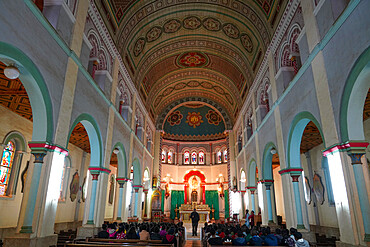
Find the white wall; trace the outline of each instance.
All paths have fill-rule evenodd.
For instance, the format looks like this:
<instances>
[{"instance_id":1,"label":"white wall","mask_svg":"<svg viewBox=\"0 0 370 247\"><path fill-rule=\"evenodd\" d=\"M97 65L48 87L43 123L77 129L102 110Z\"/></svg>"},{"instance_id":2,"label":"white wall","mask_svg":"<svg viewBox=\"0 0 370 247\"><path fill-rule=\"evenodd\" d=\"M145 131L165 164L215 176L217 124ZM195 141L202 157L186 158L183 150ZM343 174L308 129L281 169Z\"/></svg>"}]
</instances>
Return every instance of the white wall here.
<instances>
[{"instance_id":1,"label":"white wall","mask_svg":"<svg viewBox=\"0 0 370 247\"><path fill-rule=\"evenodd\" d=\"M324 148L323 144L322 144L314 148L309 151L310 153L313 173L313 175L315 171L321 178L325 189L325 200L323 205L318 205L318 210L320 222L320 226L334 227L338 228L337 216L335 206L329 206L328 199L326 184L324 173L321 167L322 151ZM313 203L312 201L311 204L307 206L309 221L310 224L316 225ZM301 156L301 163L304 170L305 176L309 177L308 174L307 162L306 158L303 153ZM313 185L311 181L310 181L311 188ZM315 196L312 193L311 197Z\"/></svg>"}]
</instances>

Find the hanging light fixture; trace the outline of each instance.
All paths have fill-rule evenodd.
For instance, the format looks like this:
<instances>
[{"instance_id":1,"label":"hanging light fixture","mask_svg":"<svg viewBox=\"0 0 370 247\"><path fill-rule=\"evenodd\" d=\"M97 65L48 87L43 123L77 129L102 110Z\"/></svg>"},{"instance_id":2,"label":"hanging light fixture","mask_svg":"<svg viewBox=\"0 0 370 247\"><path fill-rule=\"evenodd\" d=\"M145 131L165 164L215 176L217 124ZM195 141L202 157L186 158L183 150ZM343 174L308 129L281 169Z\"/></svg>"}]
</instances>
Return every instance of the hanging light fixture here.
<instances>
[{"instance_id":1,"label":"hanging light fixture","mask_svg":"<svg viewBox=\"0 0 370 247\"><path fill-rule=\"evenodd\" d=\"M17 79L19 77L20 73L18 69L18 68L13 65L11 65L7 66L4 70L4 74L7 78L12 79Z\"/></svg>"}]
</instances>

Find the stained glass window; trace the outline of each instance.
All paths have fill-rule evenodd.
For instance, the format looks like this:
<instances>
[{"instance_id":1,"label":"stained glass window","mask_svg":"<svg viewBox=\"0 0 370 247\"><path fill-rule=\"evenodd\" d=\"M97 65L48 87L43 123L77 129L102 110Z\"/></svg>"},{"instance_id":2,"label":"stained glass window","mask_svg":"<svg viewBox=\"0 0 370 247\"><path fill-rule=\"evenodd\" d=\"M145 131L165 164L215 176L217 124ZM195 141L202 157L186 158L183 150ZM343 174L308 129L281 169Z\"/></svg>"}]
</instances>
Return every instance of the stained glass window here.
<instances>
[{"instance_id":1,"label":"stained glass window","mask_svg":"<svg viewBox=\"0 0 370 247\"><path fill-rule=\"evenodd\" d=\"M204 156L204 152L202 151L200 151L199 154L199 164L204 164L205 160Z\"/></svg>"},{"instance_id":2,"label":"stained glass window","mask_svg":"<svg viewBox=\"0 0 370 247\"><path fill-rule=\"evenodd\" d=\"M189 153L187 150L184 154L184 164L189 164L190 163L189 158Z\"/></svg>"},{"instance_id":3,"label":"stained glass window","mask_svg":"<svg viewBox=\"0 0 370 247\"><path fill-rule=\"evenodd\" d=\"M12 168L15 150L15 146L13 142L9 141L3 152L0 168L0 196L5 196L7 192Z\"/></svg>"},{"instance_id":4,"label":"stained glass window","mask_svg":"<svg viewBox=\"0 0 370 247\"><path fill-rule=\"evenodd\" d=\"M171 164L173 160L172 157L173 159L173 154L171 150L170 152L169 150L168 155L167 161L170 165Z\"/></svg>"},{"instance_id":5,"label":"stained glass window","mask_svg":"<svg viewBox=\"0 0 370 247\"><path fill-rule=\"evenodd\" d=\"M196 164L197 162L197 153L195 152L193 152L191 156L192 158L192 164Z\"/></svg>"},{"instance_id":6,"label":"stained glass window","mask_svg":"<svg viewBox=\"0 0 370 247\"><path fill-rule=\"evenodd\" d=\"M224 162L226 163L228 161L228 157L227 150L225 150L223 151L224 157Z\"/></svg>"},{"instance_id":7,"label":"stained glass window","mask_svg":"<svg viewBox=\"0 0 370 247\"><path fill-rule=\"evenodd\" d=\"M166 151L164 150L162 150L162 154L161 159L162 159L162 163L165 163L166 159Z\"/></svg>"},{"instance_id":8,"label":"stained glass window","mask_svg":"<svg viewBox=\"0 0 370 247\"><path fill-rule=\"evenodd\" d=\"M222 163L222 154L220 150L218 153L217 151L217 163Z\"/></svg>"}]
</instances>

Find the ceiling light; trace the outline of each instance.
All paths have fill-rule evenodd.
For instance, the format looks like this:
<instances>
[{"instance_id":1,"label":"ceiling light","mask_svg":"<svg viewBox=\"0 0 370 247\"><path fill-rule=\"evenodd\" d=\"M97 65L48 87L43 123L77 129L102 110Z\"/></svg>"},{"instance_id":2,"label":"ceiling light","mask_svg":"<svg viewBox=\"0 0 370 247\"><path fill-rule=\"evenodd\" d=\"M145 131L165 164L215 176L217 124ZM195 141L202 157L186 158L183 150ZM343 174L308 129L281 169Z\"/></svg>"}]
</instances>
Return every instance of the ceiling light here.
<instances>
[{"instance_id":1,"label":"ceiling light","mask_svg":"<svg viewBox=\"0 0 370 247\"><path fill-rule=\"evenodd\" d=\"M120 151L118 150L120 149L116 148L113 150L113 153L117 155Z\"/></svg>"},{"instance_id":2,"label":"ceiling light","mask_svg":"<svg viewBox=\"0 0 370 247\"><path fill-rule=\"evenodd\" d=\"M276 149L274 148L272 148L270 152L272 153L270 154L274 154L273 155L277 153Z\"/></svg>"},{"instance_id":3,"label":"ceiling light","mask_svg":"<svg viewBox=\"0 0 370 247\"><path fill-rule=\"evenodd\" d=\"M12 79L17 79L19 77L20 73L18 69L18 68L13 65L11 65L7 66L4 70L4 74L7 78Z\"/></svg>"}]
</instances>

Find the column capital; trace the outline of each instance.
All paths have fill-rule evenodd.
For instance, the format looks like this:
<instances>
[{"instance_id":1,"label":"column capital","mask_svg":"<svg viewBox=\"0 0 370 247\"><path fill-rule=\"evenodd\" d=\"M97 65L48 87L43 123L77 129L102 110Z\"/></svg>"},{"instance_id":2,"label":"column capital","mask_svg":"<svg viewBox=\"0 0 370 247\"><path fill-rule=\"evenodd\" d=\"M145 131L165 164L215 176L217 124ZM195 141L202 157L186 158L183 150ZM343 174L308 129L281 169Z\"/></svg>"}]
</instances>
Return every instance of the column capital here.
<instances>
[{"instance_id":1,"label":"column capital","mask_svg":"<svg viewBox=\"0 0 370 247\"><path fill-rule=\"evenodd\" d=\"M303 169L303 168L298 167L296 168L288 168L280 170L279 173L281 175L287 174L294 175L300 175L302 173Z\"/></svg>"},{"instance_id":2,"label":"column capital","mask_svg":"<svg viewBox=\"0 0 370 247\"><path fill-rule=\"evenodd\" d=\"M31 153L51 152L55 152L68 156L69 150L61 146L56 144L52 144L47 142L29 142L28 145L31 150Z\"/></svg>"},{"instance_id":3,"label":"column capital","mask_svg":"<svg viewBox=\"0 0 370 247\"><path fill-rule=\"evenodd\" d=\"M32 152L32 154L33 154L35 158L34 163L41 163L41 165L44 161L44 157L46 156L47 152L37 151L39 152Z\"/></svg>"},{"instance_id":4,"label":"column capital","mask_svg":"<svg viewBox=\"0 0 370 247\"><path fill-rule=\"evenodd\" d=\"M255 186L246 186L246 189L252 191L254 191L258 188Z\"/></svg>"},{"instance_id":5,"label":"column capital","mask_svg":"<svg viewBox=\"0 0 370 247\"><path fill-rule=\"evenodd\" d=\"M100 174L101 173L93 173L91 174L92 176L92 180L98 180L98 178Z\"/></svg>"},{"instance_id":6,"label":"column capital","mask_svg":"<svg viewBox=\"0 0 370 247\"><path fill-rule=\"evenodd\" d=\"M125 183L119 183L119 188L123 188L124 184Z\"/></svg>"},{"instance_id":7,"label":"column capital","mask_svg":"<svg viewBox=\"0 0 370 247\"><path fill-rule=\"evenodd\" d=\"M351 164L354 165L358 164L362 165L361 159L362 157L365 153L347 153L351 159Z\"/></svg>"},{"instance_id":8,"label":"column capital","mask_svg":"<svg viewBox=\"0 0 370 247\"><path fill-rule=\"evenodd\" d=\"M100 167L93 167L91 166L87 169L89 170L91 174L98 174L103 173L110 174L111 170L109 169L104 168Z\"/></svg>"},{"instance_id":9,"label":"column capital","mask_svg":"<svg viewBox=\"0 0 370 247\"><path fill-rule=\"evenodd\" d=\"M300 175L295 174L291 174L292 180L292 182L299 182L299 179Z\"/></svg>"},{"instance_id":10,"label":"column capital","mask_svg":"<svg viewBox=\"0 0 370 247\"><path fill-rule=\"evenodd\" d=\"M129 181L129 179L122 177L117 177L116 180L119 184L124 184L124 183Z\"/></svg>"},{"instance_id":11,"label":"column capital","mask_svg":"<svg viewBox=\"0 0 370 247\"><path fill-rule=\"evenodd\" d=\"M148 189L143 189L143 192L146 194L148 194Z\"/></svg>"},{"instance_id":12,"label":"column capital","mask_svg":"<svg viewBox=\"0 0 370 247\"><path fill-rule=\"evenodd\" d=\"M366 149L369 144L369 142L365 141L348 141L346 142L332 145L323 151L323 155L326 156L332 154L336 152L346 152L349 154L356 153L354 154L361 153L365 153Z\"/></svg>"}]
</instances>

